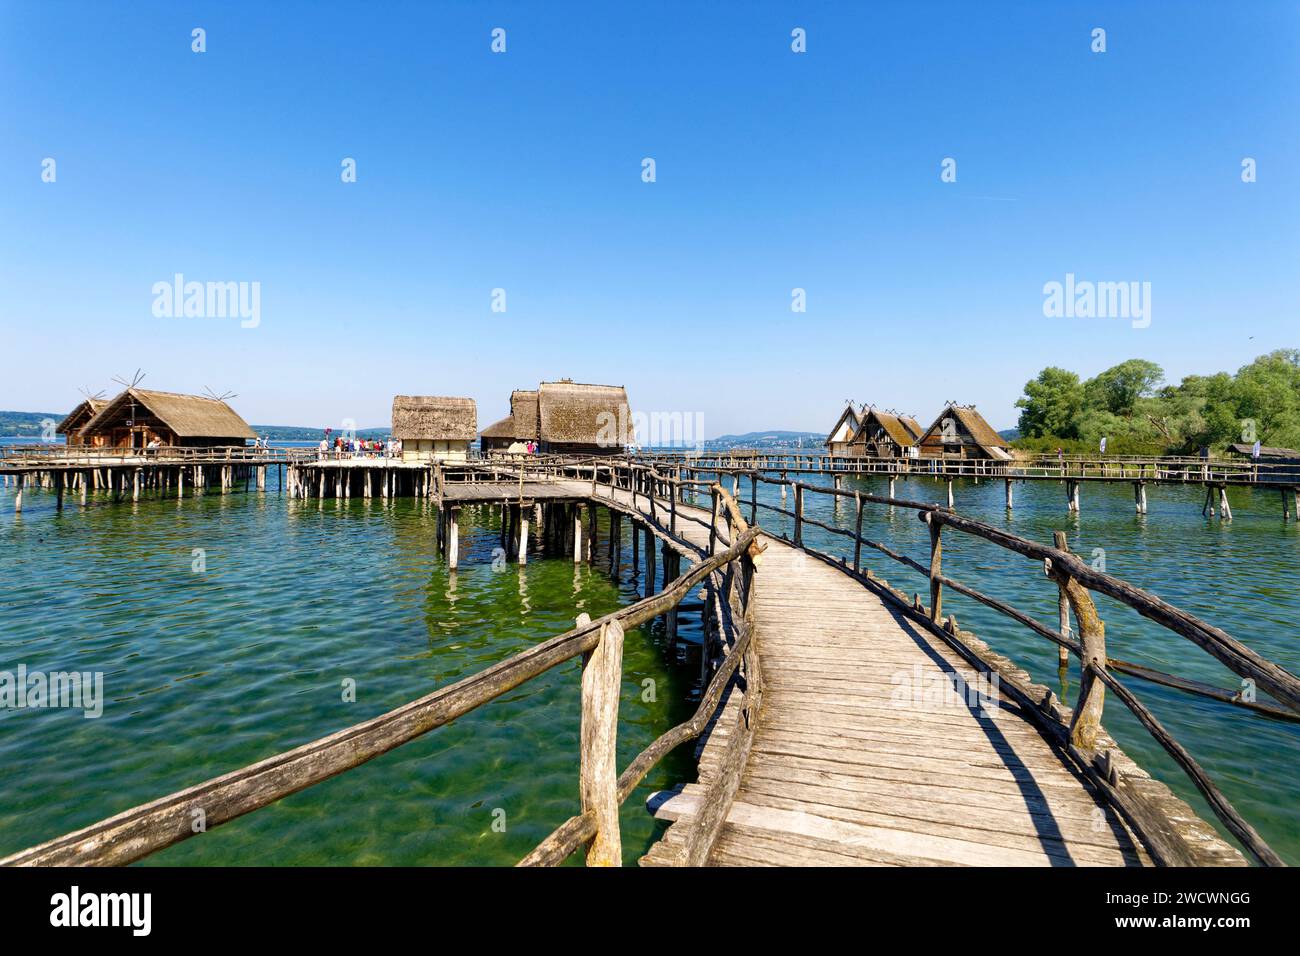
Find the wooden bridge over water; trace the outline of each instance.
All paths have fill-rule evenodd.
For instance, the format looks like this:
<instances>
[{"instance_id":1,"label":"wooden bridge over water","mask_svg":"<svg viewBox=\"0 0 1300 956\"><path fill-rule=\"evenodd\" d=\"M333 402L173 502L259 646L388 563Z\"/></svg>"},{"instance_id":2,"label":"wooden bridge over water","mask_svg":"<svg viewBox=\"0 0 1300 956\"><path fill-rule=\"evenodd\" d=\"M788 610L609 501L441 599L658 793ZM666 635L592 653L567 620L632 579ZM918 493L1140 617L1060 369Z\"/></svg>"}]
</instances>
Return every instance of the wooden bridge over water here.
<instances>
[{"instance_id":1,"label":"wooden bridge over water","mask_svg":"<svg viewBox=\"0 0 1300 956\"><path fill-rule=\"evenodd\" d=\"M1300 719L1300 680L1215 627L1084 563L1063 547L1028 541L940 506L792 482L792 509L739 498L739 484L683 477L645 463L591 459L439 466L426 490L438 505L437 545L455 568L460 508L499 506L508 553L526 561L530 528L578 561L593 560L597 508L608 511L611 566L617 566L628 520L635 567L645 566L646 596L629 607L573 629L395 710L13 855L5 864L122 864L193 836L192 815L201 809L209 829L336 775L446 724L565 661L583 658L580 807L522 862L555 865L582 849L593 866L623 862L618 810L665 753L696 740L699 778L652 797L647 808L672 824L640 860L643 865L1241 865L1246 858L1170 790L1130 760L1101 724L1107 695L1123 704L1184 769L1228 832L1260 864L1283 863L1187 753L1117 675L1122 673L1252 709L1263 719ZM664 733L621 772L615 763L623 632L662 616L672 637L685 598L702 595L704 691L693 718ZM1092 592L1107 595L1198 646L1275 700L1269 703L1110 658ZM963 584L943 564L943 534L969 534L1018 554L1059 594L1060 618L1054 627ZM944 593L957 592L998 611L1079 661L1082 681L1074 710L943 611ZM864 507L913 511L929 530L930 561L922 563L861 535ZM854 502L857 525L852 532L807 517L803 499L814 493ZM861 561L866 547L922 576L927 600L892 586ZM852 539L854 560L836 559L802 541L808 526ZM794 520L790 538L764 532L756 519L762 507ZM323 495L323 482L288 481L297 497ZM665 587L656 593L656 545L662 553Z\"/></svg>"}]
</instances>

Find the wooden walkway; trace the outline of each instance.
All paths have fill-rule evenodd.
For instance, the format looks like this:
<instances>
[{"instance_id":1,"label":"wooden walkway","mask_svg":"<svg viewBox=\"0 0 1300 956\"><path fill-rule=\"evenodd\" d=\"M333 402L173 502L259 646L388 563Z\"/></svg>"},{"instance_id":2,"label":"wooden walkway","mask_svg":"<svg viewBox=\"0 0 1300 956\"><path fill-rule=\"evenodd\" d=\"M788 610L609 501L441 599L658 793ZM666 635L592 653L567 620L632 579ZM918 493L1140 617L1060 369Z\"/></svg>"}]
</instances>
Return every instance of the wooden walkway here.
<instances>
[{"instance_id":1,"label":"wooden walkway","mask_svg":"<svg viewBox=\"0 0 1300 956\"><path fill-rule=\"evenodd\" d=\"M1149 865L1150 860L1123 823L1020 709L939 639L912 623L851 577L777 539L767 537L756 581L756 635L766 688L756 738L734 803L709 862L716 865ZM678 820L693 814L703 782L695 782L656 797L650 807L661 819ZM678 505L678 534L703 552L707 550L709 511ZM641 861L643 865L677 865L679 828L672 827ZM699 749L700 781L715 770L726 736L713 732ZM628 510L632 496L612 491L614 502ZM610 488L599 488L596 500L610 500Z\"/></svg>"}]
</instances>

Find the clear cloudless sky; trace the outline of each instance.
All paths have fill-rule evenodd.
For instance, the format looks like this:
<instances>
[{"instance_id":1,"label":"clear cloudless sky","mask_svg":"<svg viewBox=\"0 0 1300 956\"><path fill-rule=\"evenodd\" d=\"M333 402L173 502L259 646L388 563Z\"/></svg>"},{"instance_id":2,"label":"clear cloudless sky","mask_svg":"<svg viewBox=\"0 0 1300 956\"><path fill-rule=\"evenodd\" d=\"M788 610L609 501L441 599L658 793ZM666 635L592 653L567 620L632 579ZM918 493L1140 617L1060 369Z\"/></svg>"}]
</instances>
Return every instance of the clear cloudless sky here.
<instances>
[{"instance_id":1,"label":"clear cloudless sky","mask_svg":"<svg viewBox=\"0 0 1300 956\"><path fill-rule=\"evenodd\" d=\"M998 429L1014 425L1022 385L1048 364L1090 375L1132 356L1158 361L1169 377L1234 369L1270 349L1300 346L1300 5L1293 3L301 3L3 1L0 24L0 408L56 412L142 367L147 388L238 392L232 404L255 424L385 426L394 393L472 395L482 427L506 413L509 390L556 378L627 385L634 410L703 413L707 435L770 428L828 430L846 398L902 409L928 422L947 398L976 404ZM1085 280L1151 282L1151 323L1043 317L1043 285L1070 272ZM260 326L244 330L235 319L155 318L151 286L178 273L191 280L261 282ZM356 159L358 182L340 182L343 158ZM957 160L957 182L939 181L944 157ZM192 28L206 29L207 53L191 52ZM1258 182L1240 181L1244 157L1257 160ZM807 30L807 53L791 52L793 28ZM490 52L495 27L507 30L507 53ZM57 160L57 182L41 182L43 158ZM492 289L506 289L507 312L491 312ZM806 289L807 312L791 312L793 288ZM656 160L657 182L642 182L642 158ZM1091 52L1095 27L1106 29L1106 53Z\"/></svg>"}]
</instances>

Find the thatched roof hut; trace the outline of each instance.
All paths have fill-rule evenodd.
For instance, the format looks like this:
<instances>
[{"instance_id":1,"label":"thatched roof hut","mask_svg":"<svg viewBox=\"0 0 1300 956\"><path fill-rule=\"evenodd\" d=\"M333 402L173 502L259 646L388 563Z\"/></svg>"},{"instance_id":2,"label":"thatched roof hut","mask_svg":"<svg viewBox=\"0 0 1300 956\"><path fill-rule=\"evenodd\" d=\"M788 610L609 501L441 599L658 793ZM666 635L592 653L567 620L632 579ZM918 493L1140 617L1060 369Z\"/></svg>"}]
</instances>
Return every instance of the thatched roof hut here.
<instances>
[{"instance_id":1,"label":"thatched roof hut","mask_svg":"<svg viewBox=\"0 0 1300 956\"><path fill-rule=\"evenodd\" d=\"M1010 460L1009 445L972 406L961 406L950 402L918 440L922 456L933 457L953 457Z\"/></svg>"},{"instance_id":2,"label":"thatched roof hut","mask_svg":"<svg viewBox=\"0 0 1300 956\"><path fill-rule=\"evenodd\" d=\"M247 423L225 402L216 398L133 388L128 388L105 404L84 427L82 433L86 437L103 438L111 446L142 447L155 439L162 445L207 446L240 445L256 436Z\"/></svg>"},{"instance_id":3,"label":"thatched roof hut","mask_svg":"<svg viewBox=\"0 0 1300 956\"><path fill-rule=\"evenodd\" d=\"M848 403L828 435L824 443L832 455L838 455L851 454L850 443L858 429L860 422L859 412L855 409L852 403Z\"/></svg>"},{"instance_id":4,"label":"thatched roof hut","mask_svg":"<svg viewBox=\"0 0 1300 956\"><path fill-rule=\"evenodd\" d=\"M108 403L108 399L96 398L87 398L77 405L56 427L56 434L61 434L66 436L67 445L77 445L88 444L89 440L84 434L85 427Z\"/></svg>"},{"instance_id":5,"label":"thatched roof hut","mask_svg":"<svg viewBox=\"0 0 1300 956\"><path fill-rule=\"evenodd\" d=\"M621 453L634 439L631 416L625 387L575 383L569 380L542 383L538 389L539 436L543 452L595 454Z\"/></svg>"},{"instance_id":6,"label":"thatched roof hut","mask_svg":"<svg viewBox=\"0 0 1300 956\"><path fill-rule=\"evenodd\" d=\"M392 407L392 436L405 442L417 440L471 442L477 435L476 405L473 399L460 397L418 396L395 396Z\"/></svg>"},{"instance_id":7,"label":"thatched roof hut","mask_svg":"<svg viewBox=\"0 0 1300 956\"><path fill-rule=\"evenodd\" d=\"M510 414L484 429L480 434L481 444L484 450L503 450L518 442L525 442L539 439L539 426L538 390L515 390L510 397L511 410Z\"/></svg>"},{"instance_id":8,"label":"thatched roof hut","mask_svg":"<svg viewBox=\"0 0 1300 956\"><path fill-rule=\"evenodd\" d=\"M914 432L908 422L912 420L898 414L871 407L862 414L859 426L851 440L859 454L875 457L897 457L916 444L920 432L919 425Z\"/></svg>"}]
</instances>

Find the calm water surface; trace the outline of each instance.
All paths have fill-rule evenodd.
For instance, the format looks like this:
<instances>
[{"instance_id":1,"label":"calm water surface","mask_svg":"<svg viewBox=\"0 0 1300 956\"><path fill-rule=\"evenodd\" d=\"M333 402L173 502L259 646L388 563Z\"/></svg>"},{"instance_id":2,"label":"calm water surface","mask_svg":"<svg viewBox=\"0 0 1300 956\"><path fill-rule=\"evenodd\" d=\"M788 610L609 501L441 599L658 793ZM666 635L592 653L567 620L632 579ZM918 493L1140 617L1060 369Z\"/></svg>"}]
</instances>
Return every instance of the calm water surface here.
<instances>
[{"instance_id":1,"label":"calm water surface","mask_svg":"<svg viewBox=\"0 0 1300 956\"><path fill-rule=\"evenodd\" d=\"M527 567L490 568L498 527L495 512L471 511L462 521L462 569L453 578L434 553L435 510L417 501L299 502L285 499L272 492L70 507L56 515L51 494L28 494L22 517L12 516L12 489L0 492L0 668L103 670L108 703L100 720L65 711L0 711L0 854L16 850L384 712L564 630L584 610L595 617L635 600L639 583L627 565L611 580L602 553L592 568L534 554ZM577 808L578 666L573 661L455 722L364 766L154 856L151 864L513 864ZM957 509L1029 538L1050 542L1053 529L1068 531L1071 549L1091 559L1103 550L1107 570L1213 622L1294 672L1300 669L1294 626L1300 606L1293 584L1300 561L1300 531L1282 521L1277 495L1234 489L1232 523L1203 519L1195 488L1149 488L1150 514L1135 516L1129 485L1084 486L1081 515L1066 513L1063 487L1051 481L1016 485L1016 509L1006 513L1001 481L957 483ZM1284 858L1300 864L1300 727L1129 678L1133 688ZM678 664L657 626L628 633L620 721L620 765L688 713L698 664ZM1056 591L1035 563L952 531L945 535L944 572L1051 623L1056 619ZM1197 647L1104 598L1098 598L1112 655L1236 690L1238 679ZM950 593L944 602L961 623L1058 690L1055 647L972 601ZM1104 721L1128 753L1209 817L1209 810L1174 764L1112 697ZM634 862L662 828L643 809L648 792L694 777L687 748L661 765L623 807L625 862ZM912 511L868 507L863 533L925 562L929 538ZM921 576L869 550L868 566L907 592L923 590ZM808 514L851 529L852 506L809 494ZM926 478L898 482L899 497L941 501L945 487ZM808 528L808 544L852 557L848 541ZM845 478L845 487L885 493L885 480ZM763 526L789 534L790 519L760 511ZM780 504L777 488L760 484L761 500ZM356 703L342 700L347 679L356 681ZM646 679L655 681L656 701L643 701ZM1066 698L1077 688L1077 668L1066 677ZM195 549L202 549L207 570L194 572Z\"/></svg>"},{"instance_id":2,"label":"calm water surface","mask_svg":"<svg viewBox=\"0 0 1300 956\"><path fill-rule=\"evenodd\" d=\"M491 509L462 511L461 570L453 577L434 553L435 509L420 500L300 502L271 493L76 506L56 515L50 494L27 494L22 517L13 518L11 490L0 498L0 669L104 671L106 705L99 720L72 711L0 710L0 854L9 853L392 709L569 628L580 612L600 616L638 599L628 543L618 579L609 576L605 534L594 566L533 554L527 567L491 568L500 524ZM156 864L513 864L578 808L579 663L573 660L449 725L345 774L148 858ZM689 716L698 663L677 664L657 624L627 633L619 733L620 767L666 729ZM662 763L623 807L625 859L633 863L662 828L643 808L648 793L693 776L688 748ZM356 681L356 702L344 702L344 680ZM195 572L196 549L202 549L206 570ZM699 639L684 618L683 636Z\"/></svg>"}]
</instances>

